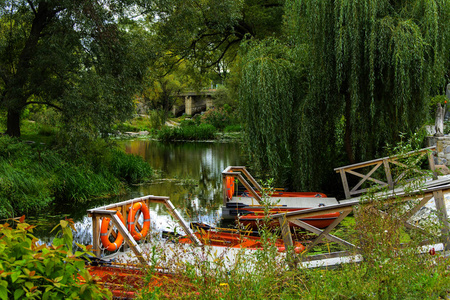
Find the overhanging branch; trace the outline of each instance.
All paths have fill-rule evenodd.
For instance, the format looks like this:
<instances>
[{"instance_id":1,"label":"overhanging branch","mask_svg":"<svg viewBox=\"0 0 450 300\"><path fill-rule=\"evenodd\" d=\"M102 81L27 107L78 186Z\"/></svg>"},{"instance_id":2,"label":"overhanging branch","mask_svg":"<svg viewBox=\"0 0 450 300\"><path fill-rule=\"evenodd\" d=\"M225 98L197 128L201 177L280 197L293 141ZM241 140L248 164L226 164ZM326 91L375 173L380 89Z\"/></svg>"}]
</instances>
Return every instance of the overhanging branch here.
<instances>
[{"instance_id":1,"label":"overhanging branch","mask_svg":"<svg viewBox=\"0 0 450 300\"><path fill-rule=\"evenodd\" d=\"M46 102L36 101L30 101L26 103L25 106L32 104L36 104L47 105L56 109L60 111L62 111L64 110L60 107L54 104Z\"/></svg>"}]
</instances>

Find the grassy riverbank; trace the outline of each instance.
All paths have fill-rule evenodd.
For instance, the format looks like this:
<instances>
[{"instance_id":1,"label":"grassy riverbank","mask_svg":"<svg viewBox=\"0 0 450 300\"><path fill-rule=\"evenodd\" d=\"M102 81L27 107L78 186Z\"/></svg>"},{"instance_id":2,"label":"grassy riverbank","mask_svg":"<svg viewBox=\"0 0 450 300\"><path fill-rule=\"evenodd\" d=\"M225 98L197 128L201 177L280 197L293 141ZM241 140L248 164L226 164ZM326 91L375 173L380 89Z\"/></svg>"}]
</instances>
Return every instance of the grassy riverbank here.
<instances>
[{"instance_id":1,"label":"grassy riverbank","mask_svg":"<svg viewBox=\"0 0 450 300\"><path fill-rule=\"evenodd\" d=\"M42 144L41 140L24 142L23 140L2 136L0 140L0 191L0 217L9 217L24 214L34 214L40 212L57 203L82 203L90 199L120 194L128 184L149 180L153 172L150 166L140 157L126 154L101 140L93 141L86 143L82 151L76 151L57 144Z\"/></svg>"}]
</instances>

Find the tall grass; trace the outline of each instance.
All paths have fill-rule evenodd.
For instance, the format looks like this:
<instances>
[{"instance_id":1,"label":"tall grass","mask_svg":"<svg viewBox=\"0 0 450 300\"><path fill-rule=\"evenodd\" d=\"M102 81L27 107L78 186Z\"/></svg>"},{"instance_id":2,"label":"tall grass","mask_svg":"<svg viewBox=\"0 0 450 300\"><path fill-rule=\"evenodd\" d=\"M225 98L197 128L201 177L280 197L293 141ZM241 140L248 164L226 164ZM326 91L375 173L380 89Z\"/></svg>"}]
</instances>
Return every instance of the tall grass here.
<instances>
[{"instance_id":1,"label":"tall grass","mask_svg":"<svg viewBox=\"0 0 450 300\"><path fill-rule=\"evenodd\" d=\"M119 150L112 150L112 158L109 164L109 169L112 175L128 183L139 183L149 179L153 174L153 170L149 167L148 163L144 161L142 157L134 155L127 154Z\"/></svg>"},{"instance_id":2,"label":"tall grass","mask_svg":"<svg viewBox=\"0 0 450 300\"><path fill-rule=\"evenodd\" d=\"M48 207L54 203L82 203L90 199L115 195L122 192L125 184L142 182L150 179L153 171L149 164L140 157L130 155L110 147L99 141L97 146L86 146L84 153L80 152L75 155L70 155L70 149L46 149L39 145L29 145L11 137L0 137L0 217L8 217L20 214L34 214Z\"/></svg>"}]
</instances>

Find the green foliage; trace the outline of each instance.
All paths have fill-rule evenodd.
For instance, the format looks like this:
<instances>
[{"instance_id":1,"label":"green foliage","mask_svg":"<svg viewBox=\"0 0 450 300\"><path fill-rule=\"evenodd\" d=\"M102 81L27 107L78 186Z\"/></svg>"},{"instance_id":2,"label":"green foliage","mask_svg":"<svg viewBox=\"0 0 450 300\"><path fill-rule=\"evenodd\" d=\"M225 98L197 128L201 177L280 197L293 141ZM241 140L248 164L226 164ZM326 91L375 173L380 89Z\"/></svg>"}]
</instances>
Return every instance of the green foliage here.
<instances>
[{"instance_id":1,"label":"green foliage","mask_svg":"<svg viewBox=\"0 0 450 300\"><path fill-rule=\"evenodd\" d=\"M152 2L154 13L159 17L150 19L155 21L154 28L156 35L155 47L161 48L159 54L168 57L173 64L187 58L194 61L193 69L205 68L212 68L222 76L226 76L229 64L236 56L240 43L249 37L261 39L267 36L274 36L280 34L282 25L283 5L284 1L275 0L269 3L259 0L247 0L243 1L231 0L180 1L166 1L158 0Z\"/></svg>"},{"instance_id":2,"label":"green foliage","mask_svg":"<svg viewBox=\"0 0 450 300\"><path fill-rule=\"evenodd\" d=\"M431 118L434 119L436 114L437 105L438 103L442 105L444 107L446 106L448 98L444 95L439 95L432 97L429 102L429 113Z\"/></svg>"},{"instance_id":3,"label":"green foliage","mask_svg":"<svg viewBox=\"0 0 450 300\"><path fill-rule=\"evenodd\" d=\"M68 149L52 150L43 148L39 145L31 145L23 143L16 139L4 135L0 139L0 188L0 216L4 217L27 213L38 213L53 203L82 203L93 198L104 197L121 193L123 188L123 183L138 183L149 179L153 172L149 164L139 157L126 154L118 150L111 149L110 145L101 140L96 141L84 146L85 151L83 155Z\"/></svg>"},{"instance_id":4,"label":"green foliage","mask_svg":"<svg viewBox=\"0 0 450 300\"><path fill-rule=\"evenodd\" d=\"M56 108L61 115L68 131L75 129L95 136L110 130L111 125L130 116L133 109L132 97L143 74L148 56L142 54L144 45L142 36L136 36L131 28L123 28L118 22L128 19L129 8L137 10L141 7L139 1L111 1L104 5L88 2L82 4L71 1L36 1L6 1L0 7L0 66L2 73L0 80L0 107L6 110L10 121L7 133L16 136L20 136L20 115L29 113L28 105L43 105Z\"/></svg>"},{"instance_id":5,"label":"green foliage","mask_svg":"<svg viewBox=\"0 0 450 300\"><path fill-rule=\"evenodd\" d=\"M56 177L51 188L56 201L63 203L69 200L82 203L92 198L104 197L119 194L122 187L119 179L106 172L96 173L87 165L72 165L64 161L60 166L60 167L53 171Z\"/></svg>"},{"instance_id":6,"label":"green foliage","mask_svg":"<svg viewBox=\"0 0 450 300\"><path fill-rule=\"evenodd\" d=\"M296 53L276 40L269 40L264 42L248 45L250 49L243 58L242 79L240 87L240 101L241 119L243 123L245 145L252 161L258 170L263 170L275 177L282 186L292 187L300 169L307 166L300 166L298 161L299 135L300 129L304 124L301 120L300 102L305 93L302 76L302 63L296 57Z\"/></svg>"},{"instance_id":7,"label":"green foliage","mask_svg":"<svg viewBox=\"0 0 450 300\"><path fill-rule=\"evenodd\" d=\"M242 130L242 126L240 125L229 125L225 127L223 131L226 132L240 132Z\"/></svg>"},{"instance_id":8,"label":"green foliage","mask_svg":"<svg viewBox=\"0 0 450 300\"><path fill-rule=\"evenodd\" d=\"M209 124L220 130L222 130L228 125L232 124L236 122L231 113L230 113L224 108L215 108L207 110L202 116L201 115L200 122L205 124Z\"/></svg>"},{"instance_id":9,"label":"green foliage","mask_svg":"<svg viewBox=\"0 0 450 300\"><path fill-rule=\"evenodd\" d=\"M104 299L111 296L109 291L98 286L85 267L85 260L81 258L86 255L93 255L86 246L77 244L83 250L72 253L72 224L70 220L62 220L58 226L61 236L53 239L53 245L39 244L37 239L32 234L34 226L21 222L14 228L6 224L0 226L0 300L13 299Z\"/></svg>"},{"instance_id":10,"label":"green foliage","mask_svg":"<svg viewBox=\"0 0 450 300\"><path fill-rule=\"evenodd\" d=\"M420 128L426 117L428 96L441 92L445 85L445 75L449 66L447 57L450 49L450 4L449 0L415 1L393 1L382 0L360 1L337 1L304 0L300 1L287 1L287 20L288 30L298 51L306 51L309 58L308 70L309 92L302 111L302 123L308 123L300 137L302 146L300 152L303 157L301 166L308 165L301 177L305 187L317 186L324 170L332 171L339 154L346 151L346 164L370 159L382 154L385 143L393 143L398 140L398 132L404 132L410 135ZM338 145L335 127L344 118L342 149L335 149L329 145Z\"/></svg>"},{"instance_id":11,"label":"green foliage","mask_svg":"<svg viewBox=\"0 0 450 300\"><path fill-rule=\"evenodd\" d=\"M196 124L196 122L194 120L190 119L184 119L186 120L182 120L180 123L181 128L182 127L191 126L195 126Z\"/></svg>"},{"instance_id":12,"label":"green foliage","mask_svg":"<svg viewBox=\"0 0 450 300\"><path fill-rule=\"evenodd\" d=\"M172 141L193 140L210 140L215 138L216 129L214 126L207 124L201 124L198 126L189 126L191 125L180 127L163 127L158 133L158 139L164 142Z\"/></svg>"},{"instance_id":13,"label":"green foliage","mask_svg":"<svg viewBox=\"0 0 450 300\"><path fill-rule=\"evenodd\" d=\"M113 150L109 168L110 172L116 177L128 183L139 183L150 179L153 174L153 170L146 161L140 156L127 154L119 150Z\"/></svg>"}]
</instances>

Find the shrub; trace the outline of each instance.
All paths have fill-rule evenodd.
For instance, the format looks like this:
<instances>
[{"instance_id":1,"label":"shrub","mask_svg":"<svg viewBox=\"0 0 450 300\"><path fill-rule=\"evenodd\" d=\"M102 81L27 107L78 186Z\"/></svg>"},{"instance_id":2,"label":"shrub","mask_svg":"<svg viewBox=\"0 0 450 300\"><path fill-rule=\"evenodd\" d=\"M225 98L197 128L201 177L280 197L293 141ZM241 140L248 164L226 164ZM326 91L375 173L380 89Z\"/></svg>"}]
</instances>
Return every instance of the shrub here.
<instances>
[{"instance_id":1,"label":"shrub","mask_svg":"<svg viewBox=\"0 0 450 300\"><path fill-rule=\"evenodd\" d=\"M121 180L127 183L135 183L144 181L151 177L153 171L149 164L140 157L123 153L118 150L111 149L110 145L101 140L84 144L82 150L77 150L74 156L69 149L51 150L22 143L17 139L5 136L0 138L0 217L9 217L18 214L36 213L48 207L51 203L84 202L91 199L119 194L124 190Z\"/></svg>"},{"instance_id":2,"label":"shrub","mask_svg":"<svg viewBox=\"0 0 450 300\"><path fill-rule=\"evenodd\" d=\"M16 160L14 165L12 165L4 159L0 159L0 216L12 216L17 212L26 213L39 211L49 205L53 200L52 192L48 184L51 179L51 175L37 164L22 164Z\"/></svg>"},{"instance_id":3,"label":"shrub","mask_svg":"<svg viewBox=\"0 0 450 300\"><path fill-rule=\"evenodd\" d=\"M202 124L198 126L192 126L192 125L180 127L163 127L158 133L158 137L161 141L165 142L169 141L186 140L210 140L215 138L216 129L214 126L207 124Z\"/></svg>"},{"instance_id":4,"label":"shrub","mask_svg":"<svg viewBox=\"0 0 450 300\"><path fill-rule=\"evenodd\" d=\"M103 299L111 297L110 292L97 285L85 267L85 261L80 257L91 254L86 246L77 244L83 251L72 252L72 244L73 238L71 229L72 223L64 220L60 221L60 237L56 237L53 241L53 245L38 245L38 239L32 235L34 226L23 223L23 217L14 229L8 224L0 225L0 300L11 299Z\"/></svg>"},{"instance_id":5,"label":"shrub","mask_svg":"<svg viewBox=\"0 0 450 300\"><path fill-rule=\"evenodd\" d=\"M112 161L110 162L109 169L112 174L116 177L121 179L129 183L139 183L149 179L152 175L153 171L149 164L141 157L136 155L127 154L119 150L113 150L112 155Z\"/></svg>"},{"instance_id":6,"label":"shrub","mask_svg":"<svg viewBox=\"0 0 450 300\"><path fill-rule=\"evenodd\" d=\"M38 132L39 135L47 136L51 136L56 134L57 131L56 128L48 125L41 125Z\"/></svg>"},{"instance_id":7,"label":"shrub","mask_svg":"<svg viewBox=\"0 0 450 300\"><path fill-rule=\"evenodd\" d=\"M224 132L238 132L242 131L242 126L238 124L236 125L231 125L227 126L224 128Z\"/></svg>"},{"instance_id":8,"label":"shrub","mask_svg":"<svg viewBox=\"0 0 450 300\"><path fill-rule=\"evenodd\" d=\"M180 126L183 127L189 126L193 126L197 125L194 120L190 119L184 119L186 120L182 120L180 123Z\"/></svg>"},{"instance_id":9,"label":"shrub","mask_svg":"<svg viewBox=\"0 0 450 300\"><path fill-rule=\"evenodd\" d=\"M80 202L84 202L90 199L114 195L120 193L121 189L121 185L119 180L107 172L95 173L87 166L79 165L81 166L66 164L56 170L57 180L54 181L52 187L55 196L55 200L62 202L69 200Z\"/></svg>"},{"instance_id":10,"label":"shrub","mask_svg":"<svg viewBox=\"0 0 450 300\"><path fill-rule=\"evenodd\" d=\"M201 117L201 123L213 125L216 129L222 130L228 125L232 124L234 121L230 113L229 113L223 108L212 108L214 109L207 110Z\"/></svg>"}]
</instances>

